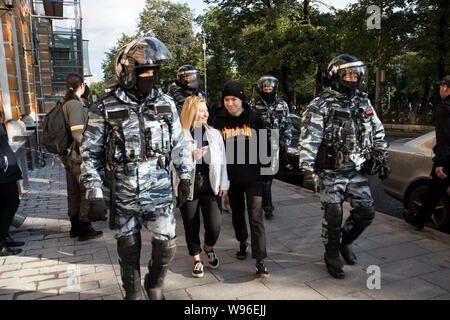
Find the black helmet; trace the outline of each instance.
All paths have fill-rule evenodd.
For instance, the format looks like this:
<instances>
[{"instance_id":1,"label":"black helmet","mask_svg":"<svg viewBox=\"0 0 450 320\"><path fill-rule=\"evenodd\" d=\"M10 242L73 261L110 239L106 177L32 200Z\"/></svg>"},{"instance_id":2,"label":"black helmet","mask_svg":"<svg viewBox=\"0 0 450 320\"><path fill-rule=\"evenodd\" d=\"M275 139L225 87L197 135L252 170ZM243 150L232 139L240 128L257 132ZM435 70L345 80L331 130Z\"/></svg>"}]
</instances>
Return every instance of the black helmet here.
<instances>
[{"instance_id":1,"label":"black helmet","mask_svg":"<svg viewBox=\"0 0 450 320\"><path fill-rule=\"evenodd\" d=\"M138 72L150 69L159 70L161 60L170 60L172 57L168 49L162 42L155 38L151 37L141 37L132 41L118 51L115 63L115 71L117 78L124 88L133 90L136 86L136 79L137 75L136 72ZM157 78L157 74L155 71L155 79Z\"/></svg>"},{"instance_id":2,"label":"black helmet","mask_svg":"<svg viewBox=\"0 0 450 320\"><path fill-rule=\"evenodd\" d=\"M178 69L177 76L177 80L178 82L184 90L188 89L190 90L194 90L198 88L200 75L199 71L195 69L196 68L191 65L183 65Z\"/></svg>"},{"instance_id":3,"label":"black helmet","mask_svg":"<svg viewBox=\"0 0 450 320\"><path fill-rule=\"evenodd\" d=\"M274 77L270 75L264 75L258 80L257 85L257 90L258 94L260 94L264 92L263 89L265 87L271 87L273 88L272 92L274 96L275 95L277 91L278 85L278 80Z\"/></svg>"},{"instance_id":4,"label":"black helmet","mask_svg":"<svg viewBox=\"0 0 450 320\"><path fill-rule=\"evenodd\" d=\"M333 59L329 64L326 72L325 79L328 85L329 85L335 90L342 93L352 93L356 90L365 90L366 86L367 86L368 74L367 68L363 62L359 60L355 57L347 54L341 54ZM357 76L357 81L352 81L344 80L344 77L348 74Z\"/></svg>"}]
</instances>

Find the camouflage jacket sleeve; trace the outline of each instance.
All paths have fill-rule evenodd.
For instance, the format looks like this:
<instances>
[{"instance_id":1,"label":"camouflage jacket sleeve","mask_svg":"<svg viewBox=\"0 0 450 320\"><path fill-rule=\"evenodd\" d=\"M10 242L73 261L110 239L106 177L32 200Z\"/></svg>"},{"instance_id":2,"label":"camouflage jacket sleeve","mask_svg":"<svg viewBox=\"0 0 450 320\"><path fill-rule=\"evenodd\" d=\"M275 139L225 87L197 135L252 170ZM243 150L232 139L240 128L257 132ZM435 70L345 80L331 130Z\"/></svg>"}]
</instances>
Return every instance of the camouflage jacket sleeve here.
<instances>
[{"instance_id":1,"label":"camouflage jacket sleeve","mask_svg":"<svg viewBox=\"0 0 450 320\"><path fill-rule=\"evenodd\" d=\"M168 119L170 119L171 131L171 147L172 145L171 160L173 161L173 165L180 179L191 179L191 172L193 169L193 164L191 155L189 151L189 148L184 138L183 130L181 124L178 113L172 101L172 116Z\"/></svg>"},{"instance_id":2,"label":"camouflage jacket sleeve","mask_svg":"<svg viewBox=\"0 0 450 320\"><path fill-rule=\"evenodd\" d=\"M251 99L248 103L249 106L251 110L256 111L255 103L255 99Z\"/></svg>"},{"instance_id":3,"label":"camouflage jacket sleeve","mask_svg":"<svg viewBox=\"0 0 450 320\"><path fill-rule=\"evenodd\" d=\"M102 113L97 104L96 103L89 111L82 142L80 146L80 153L83 161L81 165L81 175L80 180L84 185L86 189L97 188L102 188L102 174L104 170L105 156L104 140L106 128L106 123Z\"/></svg>"},{"instance_id":4,"label":"camouflage jacket sleeve","mask_svg":"<svg viewBox=\"0 0 450 320\"><path fill-rule=\"evenodd\" d=\"M310 171L314 171L317 154L323 138L324 132L324 120L327 108L326 106L326 102L318 97L311 102L307 107L303 115L302 126L299 141L299 147L300 151L299 160L299 168L305 170Z\"/></svg>"},{"instance_id":5,"label":"camouflage jacket sleeve","mask_svg":"<svg viewBox=\"0 0 450 320\"><path fill-rule=\"evenodd\" d=\"M385 158L388 158L387 143L385 139L385 133L384 128L375 111L369 100L368 101L368 106L372 109L373 113L373 117L371 118L372 134L374 149L382 152Z\"/></svg>"},{"instance_id":6,"label":"camouflage jacket sleeve","mask_svg":"<svg viewBox=\"0 0 450 320\"><path fill-rule=\"evenodd\" d=\"M289 116L289 109L287 103L283 101L283 115L281 119L280 120L280 146L286 146L286 147L290 146L292 138L292 122L290 117Z\"/></svg>"}]
</instances>

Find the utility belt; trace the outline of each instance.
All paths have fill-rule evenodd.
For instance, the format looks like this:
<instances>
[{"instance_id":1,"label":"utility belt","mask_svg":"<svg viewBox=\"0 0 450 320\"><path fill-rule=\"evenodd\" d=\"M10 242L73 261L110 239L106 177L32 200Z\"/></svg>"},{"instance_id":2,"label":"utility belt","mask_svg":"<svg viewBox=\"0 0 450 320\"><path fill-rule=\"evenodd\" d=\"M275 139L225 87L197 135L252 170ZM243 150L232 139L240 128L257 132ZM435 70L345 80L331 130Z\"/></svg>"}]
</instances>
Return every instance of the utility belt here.
<instances>
[{"instance_id":1,"label":"utility belt","mask_svg":"<svg viewBox=\"0 0 450 320\"><path fill-rule=\"evenodd\" d=\"M316 164L318 169L322 169L335 170L344 167L344 164L350 161L348 153L345 153L337 147L333 145L329 146L322 144L318 151Z\"/></svg>"}]
</instances>

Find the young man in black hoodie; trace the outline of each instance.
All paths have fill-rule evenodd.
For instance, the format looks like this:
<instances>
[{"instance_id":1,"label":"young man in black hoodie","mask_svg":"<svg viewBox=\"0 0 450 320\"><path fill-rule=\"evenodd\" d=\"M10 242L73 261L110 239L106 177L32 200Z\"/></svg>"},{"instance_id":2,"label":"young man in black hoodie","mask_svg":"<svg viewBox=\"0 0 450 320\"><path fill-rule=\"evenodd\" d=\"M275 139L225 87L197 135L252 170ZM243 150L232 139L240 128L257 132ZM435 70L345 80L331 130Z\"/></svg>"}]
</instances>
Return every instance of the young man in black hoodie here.
<instances>
[{"instance_id":1,"label":"young man in black hoodie","mask_svg":"<svg viewBox=\"0 0 450 320\"><path fill-rule=\"evenodd\" d=\"M269 274L263 260L267 257L265 232L262 207L262 195L263 191L260 158L258 150L260 133L260 129L266 129L263 119L250 109L247 103L242 84L237 81L231 80L225 83L222 93L224 109L217 113L213 121L213 126L222 132L227 154L227 169L230 182L229 197L232 214L232 221L237 239L240 243L240 248L236 255L237 259L246 259L248 244L247 245L248 234L245 217L245 199L247 203L250 228L252 252L252 256L256 261L256 277L261 278L268 278Z\"/></svg>"}]
</instances>

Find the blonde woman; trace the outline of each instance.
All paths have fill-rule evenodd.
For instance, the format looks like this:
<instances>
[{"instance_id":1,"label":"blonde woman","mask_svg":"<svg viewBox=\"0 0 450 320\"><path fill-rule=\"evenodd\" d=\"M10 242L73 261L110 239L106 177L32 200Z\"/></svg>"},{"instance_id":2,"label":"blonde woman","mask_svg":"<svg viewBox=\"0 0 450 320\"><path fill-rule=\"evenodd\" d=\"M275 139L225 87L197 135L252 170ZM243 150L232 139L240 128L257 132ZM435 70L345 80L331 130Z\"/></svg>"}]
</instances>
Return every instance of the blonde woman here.
<instances>
[{"instance_id":1,"label":"blonde woman","mask_svg":"<svg viewBox=\"0 0 450 320\"><path fill-rule=\"evenodd\" d=\"M219 236L221 225L221 213L216 200L216 196L222 197L226 196L229 185L227 173L225 149L221 135L219 131L206 124L209 114L205 100L197 96L191 96L186 99L180 116L186 142L189 146L195 165L193 171L190 187L190 192L186 202L178 204L182 215L185 231L185 235L189 253L193 257L194 263L192 276L198 278L204 276L203 265L200 254L202 250L199 237L200 225L200 211L202 212L205 232L203 249L207 255L209 266L215 270L219 265L219 260L213 249ZM175 191L179 182L178 177L175 176Z\"/></svg>"}]
</instances>

